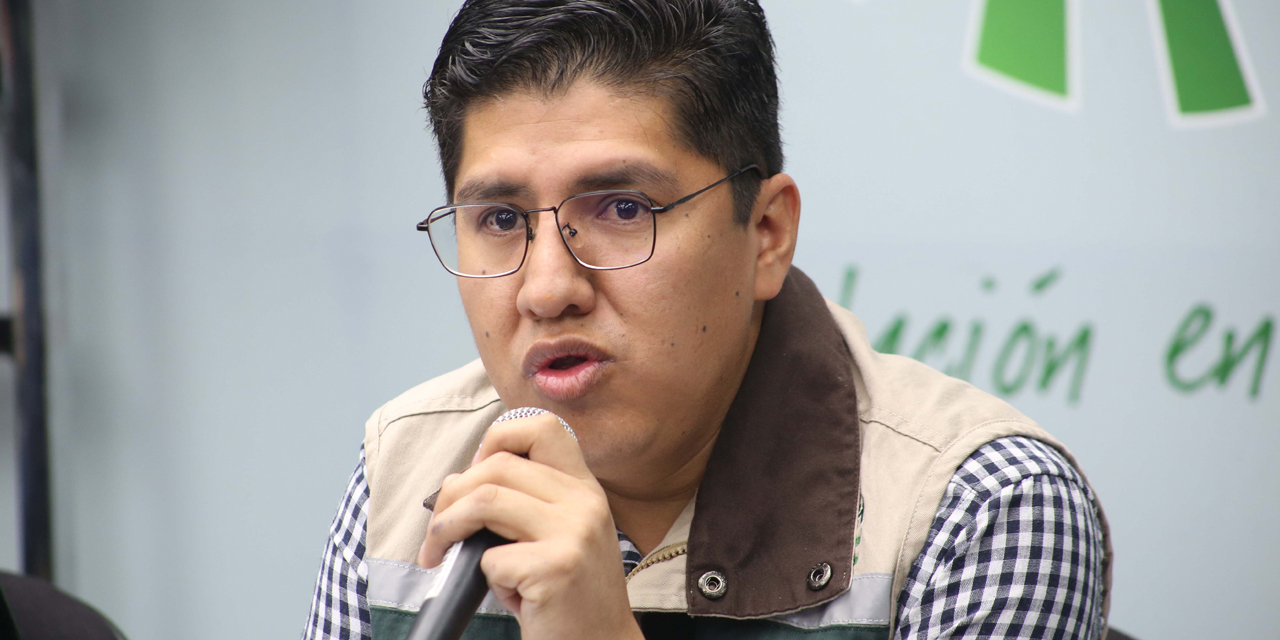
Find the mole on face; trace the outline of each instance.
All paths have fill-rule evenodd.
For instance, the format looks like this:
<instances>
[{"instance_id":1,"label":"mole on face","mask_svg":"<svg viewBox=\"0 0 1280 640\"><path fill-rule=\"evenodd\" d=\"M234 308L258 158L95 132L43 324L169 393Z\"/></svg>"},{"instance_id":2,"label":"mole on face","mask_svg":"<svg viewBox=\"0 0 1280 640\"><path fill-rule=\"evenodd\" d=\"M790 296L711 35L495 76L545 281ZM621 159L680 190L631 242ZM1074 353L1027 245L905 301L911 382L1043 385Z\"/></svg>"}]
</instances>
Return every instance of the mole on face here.
<instances>
[{"instance_id":1,"label":"mole on face","mask_svg":"<svg viewBox=\"0 0 1280 640\"><path fill-rule=\"evenodd\" d=\"M738 297L739 297L740 293L739 291L735 291L735 298Z\"/></svg>"},{"instance_id":2,"label":"mole on face","mask_svg":"<svg viewBox=\"0 0 1280 640\"><path fill-rule=\"evenodd\" d=\"M706 333L707 329L707 326L704 325L702 328L702 332L705 333Z\"/></svg>"},{"instance_id":3,"label":"mole on face","mask_svg":"<svg viewBox=\"0 0 1280 640\"><path fill-rule=\"evenodd\" d=\"M488 338L490 337L489 331L488 333L486 330L485 335L485 337Z\"/></svg>"}]
</instances>

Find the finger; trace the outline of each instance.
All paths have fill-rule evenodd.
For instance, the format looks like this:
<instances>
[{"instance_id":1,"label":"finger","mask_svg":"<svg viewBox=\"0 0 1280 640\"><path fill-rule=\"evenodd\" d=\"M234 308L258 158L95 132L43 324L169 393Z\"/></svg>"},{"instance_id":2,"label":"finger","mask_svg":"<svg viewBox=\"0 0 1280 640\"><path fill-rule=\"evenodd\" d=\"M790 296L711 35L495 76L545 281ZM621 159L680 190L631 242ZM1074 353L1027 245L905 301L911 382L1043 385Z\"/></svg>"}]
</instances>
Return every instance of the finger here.
<instances>
[{"instance_id":1,"label":"finger","mask_svg":"<svg viewBox=\"0 0 1280 640\"><path fill-rule=\"evenodd\" d=\"M519 491L546 502L554 502L564 499L579 487L580 480L547 465L529 460L506 451L498 451L460 474L452 474L445 479L434 503L434 511L442 511L483 484L494 484Z\"/></svg>"},{"instance_id":2,"label":"finger","mask_svg":"<svg viewBox=\"0 0 1280 640\"><path fill-rule=\"evenodd\" d=\"M481 568L490 584L505 590L516 591L523 599L533 603L545 602L549 589L554 589L557 582L563 582L575 575L582 576L582 570L587 566L589 553L582 546L560 544L548 541L509 544L491 548L484 553L481 560ZM617 566L610 562L609 572Z\"/></svg>"},{"instance_id":3,"label":"finger","mask_svg":"<svg viewBox=\"0 0 1280 640\"><path fill-rule=\"evenodd\" d=\"M522 605L522 600L517 591L506 588L489 582L489 587L491 591L505 608L515 614L519 622Z\"/></svg>"},{"instance_id":4,"label":"finger","mask_svg":"<svg viewBox=\"0 0 1280 640\"><path fill-rule=\"evenodd\" d=\"M521 599L536 603L544 596L537 589L531 588L537 577L536 572L546 572L550 575L562 571L572 571L574 558L561 557L567 554L555 553L555 546L545 543L531 542L513 544L494 547L486 551L481 559L481 569L490 585L505 592L514 592L519 594Z\"/></svg>"},{"instance_id":5,"label":"finger","mask_svg":"<svg viewBox=\"0 0 1280 640\"><path fill-rule=\"evenodd\" d=\"M552 414L540 415L493 424L484 437L473 461L481 461L499 451L505 451L518 455L525 455L531 460L544 464L578 478L592 477L587 467L577 442L561 425L558 418Z\"/></svg>"},{"instance_id":6,"label":"finger","mask_svg":"<svg viewBox=\"0 0 1280 640\"><path fill-rule=\"evenodd\" d=\"M514 541L528 541L547 534L559 519L549 504L518 491L496 485L487 484L480 486L448 507L437 512L432 519L418 559L420 566L435 567L441 562L449 546L463 540L483 528Z\"/></svg>"}]
</instances>

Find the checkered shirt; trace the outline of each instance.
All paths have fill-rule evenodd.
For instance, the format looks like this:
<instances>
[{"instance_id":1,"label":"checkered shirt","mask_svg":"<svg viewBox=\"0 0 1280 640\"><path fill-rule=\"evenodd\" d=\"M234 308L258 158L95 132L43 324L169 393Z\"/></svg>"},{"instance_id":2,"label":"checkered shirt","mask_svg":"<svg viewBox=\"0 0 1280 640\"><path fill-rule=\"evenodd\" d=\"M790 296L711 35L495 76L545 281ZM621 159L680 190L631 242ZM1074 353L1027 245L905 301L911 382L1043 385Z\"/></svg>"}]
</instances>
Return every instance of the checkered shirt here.
<instances>
[{"instance_id":1,"label":"checkered shirt","mask_svg":"<svg viewBox=\"0 0 1280 640\"><path fill-rule=\"evenodd\" d=\"M1104 545L1093 495L1076 471L1052 448L1029 438L1011 437L996 440L978 449L961 465L948 484L924 547L914 562L899 599L897 640L982 638L1095 639L1102 635L1102 565ZM303 640L371 640L370 617L366 596L368 568L364 558L368 494L363 450L330 531ZM621 531L618 535L626 572L641 560L639 551Z\"/></svg>"},{"instance_id":2,"label":"checkered shirt","mask_svg":"<svg viewBox=\"0 0 1280 640\"><path fill-rule=\"evenodd\" d=\"M897 639L948 638L1100 638L1103 631L1102 606L1104 540L1093 494L1077 472L1051 447L1033 439L1014 437L995 440L972 453L952 477L935 514L926 545L913 564L899 599Z\"/></svg>"},{"instance_id":3,"label":"checkered shirt","mask_svg":"<svg viewBox=\"0 0 1280 640\"><path fill-rule=\"evenodd\" d=\"M365 455L361 446L358 464L349 482L336 516L331 524L306 628L302 637L309 639L370 640L372 635L370 611L366 600L368 565L364 558L366 549L365 542L367 524L369 491L365 476Z\"/></svg>"}]
</instances>

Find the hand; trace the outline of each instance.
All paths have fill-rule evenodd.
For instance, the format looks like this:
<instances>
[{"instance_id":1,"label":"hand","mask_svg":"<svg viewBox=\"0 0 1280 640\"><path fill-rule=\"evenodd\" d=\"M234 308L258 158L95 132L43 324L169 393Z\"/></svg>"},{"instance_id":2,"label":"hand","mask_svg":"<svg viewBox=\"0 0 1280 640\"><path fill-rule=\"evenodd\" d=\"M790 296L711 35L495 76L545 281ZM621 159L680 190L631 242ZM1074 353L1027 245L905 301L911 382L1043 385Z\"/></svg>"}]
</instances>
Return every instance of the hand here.
<instances>
[{"instance_id":1,"label":"hand","mask_svg":"<svg viewBox=\"0 0 1280 640\"><path fill-rule=\"evenodd\" d=\"M445 478L417 563L425 567L438 566L449 546L484 528L515 542L487 550L480 563L491 590L508 609L515 613L524 639L642 638L629 605L615 529L605 493L587 467L577 443L551 414L543 414L494 424L489 429L468 471Z\"/></svg>"}]
</instances>

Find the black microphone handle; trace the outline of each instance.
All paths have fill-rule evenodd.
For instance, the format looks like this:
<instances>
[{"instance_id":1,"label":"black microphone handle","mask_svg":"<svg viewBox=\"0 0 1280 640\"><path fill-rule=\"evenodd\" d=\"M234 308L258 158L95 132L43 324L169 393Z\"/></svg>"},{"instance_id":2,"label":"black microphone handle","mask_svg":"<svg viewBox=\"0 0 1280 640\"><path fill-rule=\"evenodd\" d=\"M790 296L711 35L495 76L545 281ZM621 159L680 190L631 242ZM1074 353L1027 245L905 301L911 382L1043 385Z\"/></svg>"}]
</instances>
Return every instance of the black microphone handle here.
<instances>
[{"instance_id":1,"label":"black microphone handle","mask_svg":"<svg viewBox=\"0 0 1280 640\"><path fill-rule=\"evenodd\" d=\"M482 554L490 548L512 542L484 528L463 541L457 557L438 595L424 601L405 640L459 640L488 592L487 582L480 566Z\"/></svg>"}]
</instances>

